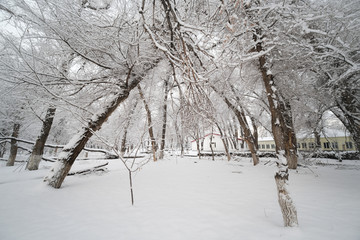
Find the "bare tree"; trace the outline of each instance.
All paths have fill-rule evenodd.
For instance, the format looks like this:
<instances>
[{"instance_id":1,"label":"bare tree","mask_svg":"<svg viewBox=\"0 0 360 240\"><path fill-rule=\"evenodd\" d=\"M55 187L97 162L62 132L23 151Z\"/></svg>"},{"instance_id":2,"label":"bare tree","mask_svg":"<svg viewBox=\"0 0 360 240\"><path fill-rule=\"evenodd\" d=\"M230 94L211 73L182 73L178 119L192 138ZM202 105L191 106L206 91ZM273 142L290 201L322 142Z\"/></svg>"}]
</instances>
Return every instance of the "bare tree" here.
<instances>
[{"instance_id":1,"label":"bare tree","mask_svg":"<svg viewBox=\"0 0 360 240\"><path fill-rule=\"evenodd\" d=\"M47 112L44 121L43 119L43 124L40 135L37 138L30 157L28 161L26 169L30 170L37 170L38 168L43 155L45 144L50 132L53 121L55 114L56 109L54 106L50 106L47 110Z\"/></svg>"},{"instance_id":2,"label":"bare tree","mask_svg":"<svg viewBox=\"0 0 360 240\"><path fill-rule=\"evenodd\" d=\"M164 82L164 91L163 108L162 125L161 138L160 151L159 155L159 159L163 159L164 157L165 142L167 125L167 103L169 91L169 86L168 79L165 79Z\"/></svg>"},{"instance_id":3,"label":"bare tree","mask_svg":"<svg viewBox=\"0 0 360 240\"><path fill-rule=\"evenodd\" d=\"M16 159L18 148L17 142L16 138L18 137L21 124L17 122L13 124L13 131L11 136L12 136L11 142L10 153L6 166L14 166L15 161Z\"/></svg>"},{"instance_id":4,"label":"bare tree","mask_svg":"<svg viewBox=\"0 0 360 240\"><path fill-rule=\"evenodd\" d=\"M144 94L140 85L137 86L139 93L139 94L143 102L145 110L146 110L147 118L148 131L151 143L151 148L153 156L153 161L157 161L157 157L156 155L157 149L157 145L156 140L154 135L152 118L151 116L151 112L148 104L145 98Z\"/></svg>"}]
</instances>

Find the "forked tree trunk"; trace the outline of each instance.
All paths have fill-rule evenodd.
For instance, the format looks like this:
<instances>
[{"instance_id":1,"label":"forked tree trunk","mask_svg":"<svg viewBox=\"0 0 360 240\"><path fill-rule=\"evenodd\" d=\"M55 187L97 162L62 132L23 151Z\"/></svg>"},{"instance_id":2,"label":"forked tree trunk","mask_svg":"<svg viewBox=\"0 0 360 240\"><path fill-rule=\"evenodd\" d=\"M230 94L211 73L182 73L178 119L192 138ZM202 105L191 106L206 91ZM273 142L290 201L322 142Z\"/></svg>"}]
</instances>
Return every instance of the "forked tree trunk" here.
<instances>
[{"instance_id":1,"label":"forked tree trunk","mask_svg":"<svg viewBox=\"0 0 360 240\"><path fill-rule=\"evenodd\" d=\"M151 145L153 157L153 161L157 161L156 153L157 151L157 144L154 135L153 131L152 122L151 112L148 105L140 85L137 86L141 98L143 101L144 105L147 115L147 119L149 136L151 141Z\"/></svg>"},{"instance_id":2,"label":"forked tree trunk","mask_svg":"<svg viewBox=\"0 0 360 240\"><path fill-rule=\"evenodd\" d=\"M13 127L13 130L11 142L10 153L6 166L14 166L15 161L17 154L18 147L16 139L18 137L20 128L20 124L19 123L15 123Z\"/></svg>"},{"instance_id":3,"label":"forked tree trunk","mask_svg":"<svg viewBox=\"0 0 360 240\"><path fill-rule=\"evenodd\" d=\"M55 188L60 188L64 180L71 168L75 160L82 150L94 132L100 129L102 125L121 103L128 97L131 90L136 87L141 80L143 76L138 76L129 83L128 78L127 83L124 87L123 85L122 91L118 93L110 103L97 114L94 115L89 121L86 127L83 127L70 141L63 149L58 157L59 159L51 170L49 174L44 180L51 186ZM131 76L131 68L128 77L129 79ZM150 69L154 67L152 66Z\"/></svg>"},{"instance_id":4,"label":"forked tree trunk","mask_svg":"<svg viewBox=\"0 0 360 240\"><path fill-rule=\"evenodd\" d=\"M47 112L43 124L40 135L38 137L33 148L30 158L27 164L27 169L30 170L37 170L38 168L43 155L45 144L49 134L53 121L55 114L56 108L52 106L50 106L47 110Z\"/></svg>"},{"instance_id":5,"label":"forked tree trunk","mask_svg":"<svg viewBox=\"0 0 360 240\"><path fill-rule=\"evenodd\" d=\"M167 118L167 102L169 90L168 84L168 80L164 80L164 94L163 111L163 120L161 138L160 150L159 159L163 159L164 158L165 140L166 136Z\"/></svg>"},{"instance_id":6,"label":"forked tree trunk","mask_svg":"<svg viewBox=\"0 0 360 240\"><path fill-rule=\"evenodd\" d=\"M282 213L285 228L286 227L293 227L298 226L297 212L294 204L291 198L287 189L287 184L289 175L288 173L288 169L286 168L279 168L279 170L275 175L275 180L278 192L278 200Z\"/></svg>"}]
</instances>

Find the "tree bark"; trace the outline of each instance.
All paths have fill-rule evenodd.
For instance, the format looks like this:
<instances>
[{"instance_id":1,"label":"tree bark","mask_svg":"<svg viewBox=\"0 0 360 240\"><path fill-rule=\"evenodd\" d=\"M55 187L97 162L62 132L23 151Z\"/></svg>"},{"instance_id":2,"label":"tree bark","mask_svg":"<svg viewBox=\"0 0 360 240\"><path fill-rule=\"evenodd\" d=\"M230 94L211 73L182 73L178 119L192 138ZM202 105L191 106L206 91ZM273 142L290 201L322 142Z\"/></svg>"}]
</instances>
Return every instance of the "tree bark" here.
<instances>
[{"instance_id":1,"label":"tree bark","mask_svg":"<svg viewBox=\"0 0 360 240\"><path fill-rule=\"evenodd\" d=\"M177 145L180 146L180 156L183 157L184 155L184 141L181 133L179 128L177 124L177 121L175 121L175 128L177 139Z\"/></svg>"},{"instance_id":2,"label":"tree bark","mask_svg":"<svg viewBox=\"0 0 360 240\"><path fill-rule=\"evenodd\" d=\"M282 213L285 228L286 227L293 227L298 226L297 212L292 200L287 189L287 185L289 174L288 175L288 170L287 168L285 169L279 169L279 170L275 175L275 181L277 186L278 194L278 200Z\"/></svg>"},{"instance_id":3,"label":"tree bark","mask_svg":"<svg viewBox=\"0 0 360 240\"><path fill-rule=\"evenodd\" d=\"M0 158L3 158L4 155L6 150L6 142L2 142L1 144L0 142Z\"/></svg>"},{"instance_id":4,"label":"tree bark","mask_svg":"<svg viewBox=\"0 0 360 240\"><path fill-rule=\"evenodd\" d=\"M341 111L332 111L337 117L344 125L349 132L353 139L354 140L357 151L360 151L360 101L355 97L360 95L359 90L353 89L349 87L345 87L340 96L340 100L337 101L337 108Z\"/></svg>"},{"instance_id":5,"label":"tree bark","mask_svg":"<svg viewBox=\"0 0 360 240\"><path fill-rule=\"evenodd\" d=\"M288 167L291 169L297 169L297 147L296 136L294 130L292 118L291 107L289 101L283 97L280 91L277 87L274 80L274 76L268 72L270 71L266 66L266 55L259 56L259 67L262 75L262 79L266 90L271 116L272 131L274 139L276 146L276 154L284 154L287 160ZM260 53L264 50L263 49L261 41L257 41L259 36L261 35L261 31L257 29L257 34L254 34L254 41L257 42L256 47L256 51Z\"/></svg>"},{"instance_id":6,"label":"tree bark","mask_svg":"<svg viewBox=\"0 0 360 240\"><path fill-rule=\"evenodd\" d=\"M201 151L200 142L199 133L197 129L196 136L196 141L198 156L200 160L201 158Z\"/></svg>"},{"instance_id":7,"label":"tree bark","mask_svg":"<svg viewBox=\"0 0 360 240\"><path fill-rule=\"evenodd\" d=\"M121 141L120 154L122 158L125 155L126 149L127 135L129 126L130 126L132 115L134 114L136 107L138 103L138 101L136 100L134 105L133 105L132 109L131 109L126 122L124 128L124 133Z\"/></svg>"},{"instance_id":8,"label":"tree bark","mask_svg":"<svg viewBox=\"0 0 360 240\"><path fill-rule=\"evenodd\" d=\"M160 150L159 159L163 159L164 157L164 152L166 135L167 119L167 102L169 90L168 84L168 80L164 80L164 93L163 112L163 116L162 121L163 119L161 138Z\"/></svg>"},{"instance_id":9,"label":"tree bark","mask_svg":"<svg viewBox=\"0 0 360 240\"><path fill-rule=\"evenodd\" d=\"M319 131L318 133L317 129L314 129L313 134L314 134L315 142L315 150L316 152L321 151L321 140L320 136L321 138Z\"/></svg>"},{"instance_id":10,"label":"tree bark","mask_svg":"<svg viewBox=\"0 0 360 240\"><path fill-rule=\"evenodd\" d=\"M38 170L39 165L42 158L46 141L50 132L55 114L56 108L52 106L50 106L47 110L47 112L43 124L40 135L38 137L33 148L30 158L27 165L27 169L30 170Z\"/></svg>"},{"instance_id":11,"label":"tree bark","mask_svg":"<svg viewBox=\"0 0 360 240\"><path fill-rule=\"evenodd\" d=\"M226 156L227 156L228 161L232 160L231 159L231 156L229 150L228 144L225 139L224 136L223 132L220 127L219 124L216 124L217 127L219 131L221 138L222 141L224 146Z\"/></svg>"},{"instance_id":12,"label":"tree bark","mask_svg":"<svg viewBox=\"0 0 360 240\"><path fill-rule=\"evenodd\" d=\"M12 135L11 144L10 153L6 166L14 166L15 161L17 154L18 147L16 139L13 139L18 137L20 128L20 124L19 123L15 123L13 127L13 131Z\"/></svg>"},{"instance_id":13,"label":"tree bark","mask_svg":"<svg viewBox=\"0 0 360 240\"><path fill-rule=\"evenodd\" d=\"M244 139L246 142L248 146L252 156L254 166L258 164L259 163L259 159L257 155L256 148L254 145L255 141L248 124L245 113L242 107L240 106L239 105L240 110L234 105L231 103L229 99L219 92L219 90L213 86L211 86L213 90L221 96L227 105L234 113L244 133Z\"/></svg>"},{"instance_id":14,"label":"tree bark","mask_svg":"<svg viewBox=\"0 0 360 240\"><path fill-rule=\"evenodd\" d=\"M149 137L150 137L152 150L153 156L153 161L157 161L156 153L157 151L157 144L154 136L152 122L151 112L148 105L142 90L140 85L137 86L141 99L143 100L144 106L147 114L147 118Z\"/></svg>"},{"instance_id":15,"label":"tree bark","mask_svg":"<svg viewBox=\"0 0 360 240\"><path fill-rule=\"evenodd\" d=\"M238 110L227 98L223 96L223 98L225 102L228 106L234 113L239 122L240 125L243 130L244 134L244 140L245 140L247 144L253 160L253 165L256 166L259 162L259 160L256 149L255 144L254 136L252 134L246 119L245 112L240 108L242 110Z\"/></svg>"},{"instance_id":16,"label":"tree bark","mask_svg":"<svg viewBox=\"0 0 360 240\"><path fill-rule=\"evenodd\" d=\"M59 155L59 159L55 165L51 170L49 174L44 180L51 186L55 188L60 188L65 178L69 172L75 160L82 150L94 132L100 129L102 125L121 103L128 97L131 90L137 86L144 76L145 72L142 73L142 75L135 77L130 83L128 79L132 77L131 70L133 69L129 69L128 78L122 89L104 109L100 112L92 117L89 121L86 127L83 127L79 133L74 136L70 141L63 149ZM149 68L151 69L154 67L153 65Z\"/></svg>"},{"instance_id":17,"label":"tree bark","mask_svg":"<svg viewBox=\"0 0 360 240\"><path fill-rule=\"evenodd\" d=\"M211 150L212 161L213 160L214 161L215 160L214 156L214 152L212 143L213 133L213 129L210 136L210 144L209 142L210 146L209 146Z\"/></svg>"},{"instance_id":18,"label":"tree bark","mask_svg":"<svg viewBox=\"0 0 360 240\"><path fill-rule=\"evenodd\" d=\"M251 117L251 119L253 130L254 145L256 149L257 151L258 149L258 131L255 119L254 117Z\"/></svg>"}]
</instances>

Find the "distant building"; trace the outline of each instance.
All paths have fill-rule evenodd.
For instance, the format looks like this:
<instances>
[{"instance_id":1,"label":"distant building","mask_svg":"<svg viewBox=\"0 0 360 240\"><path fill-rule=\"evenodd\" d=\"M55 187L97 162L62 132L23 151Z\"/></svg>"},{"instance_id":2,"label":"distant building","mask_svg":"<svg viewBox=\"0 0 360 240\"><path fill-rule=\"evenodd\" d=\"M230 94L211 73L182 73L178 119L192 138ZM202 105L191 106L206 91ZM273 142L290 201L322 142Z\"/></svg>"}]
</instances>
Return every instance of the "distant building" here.
<instances>
[{"instance_id":1,"label":"distant building","mask_svg":"<svg viewBox=\"0 0 360 240\"><path fill-rule=\"evenodd\" d=\"M326 129L325 134L321 132L320 139L321 150L326 151L356 151L355 143L349 134L346 134L346 132L337 130L332 130ZM297 134L297 149L300 151L311 151L315 149L316 143L315 138L313 134ZM264 138L259 138L258 143L258 147L259 151L275 151L275 143L272 137L268 137Z\"/></svg>"}]
</instances>

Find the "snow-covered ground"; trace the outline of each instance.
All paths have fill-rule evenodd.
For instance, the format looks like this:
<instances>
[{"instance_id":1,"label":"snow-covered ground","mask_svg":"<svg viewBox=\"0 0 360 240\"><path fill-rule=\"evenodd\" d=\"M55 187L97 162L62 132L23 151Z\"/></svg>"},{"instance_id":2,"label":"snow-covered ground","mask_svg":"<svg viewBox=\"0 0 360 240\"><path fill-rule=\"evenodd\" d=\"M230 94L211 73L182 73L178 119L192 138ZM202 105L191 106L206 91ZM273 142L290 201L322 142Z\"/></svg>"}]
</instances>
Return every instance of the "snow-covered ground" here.
<instances>
[{"instance_id":1,"label":"snow-covered ground","mask_svg":"<svg viewBox=\"0 0 360 240\"><path fill-rule=\"evenodd\" d=\"M31 172L25 171L19 163L14 167L5 167L5 162L0 162L0 240L9 240L34 239L39 240L73 239L80 240L102 239L145 240L202 240L257 239L326 240L333 239L360 240L360 161L345 161L340 165L314 165L309 168L301 168L290 173L290 191L298 210L299 228L284 228L281 214L277 199L276 186L273 178L276 167L272 164L263 164L270 159L262 159L259 166L254 167L246 157L230 162L217 158L216 162L209 159L183 158L173 156L158 162L150 162L134 175L135 206L131 206L128 177L127 172L119 160L110 160L107 173L67 177L61 189L54 189L47 186L42 180L49 170L50 163L42 163L40 170ZM105 160L77 161L74 168L78 170L102 164ZM332 160L322 160L326 163L338 163Z\"/></svg>"}]
</instances>

